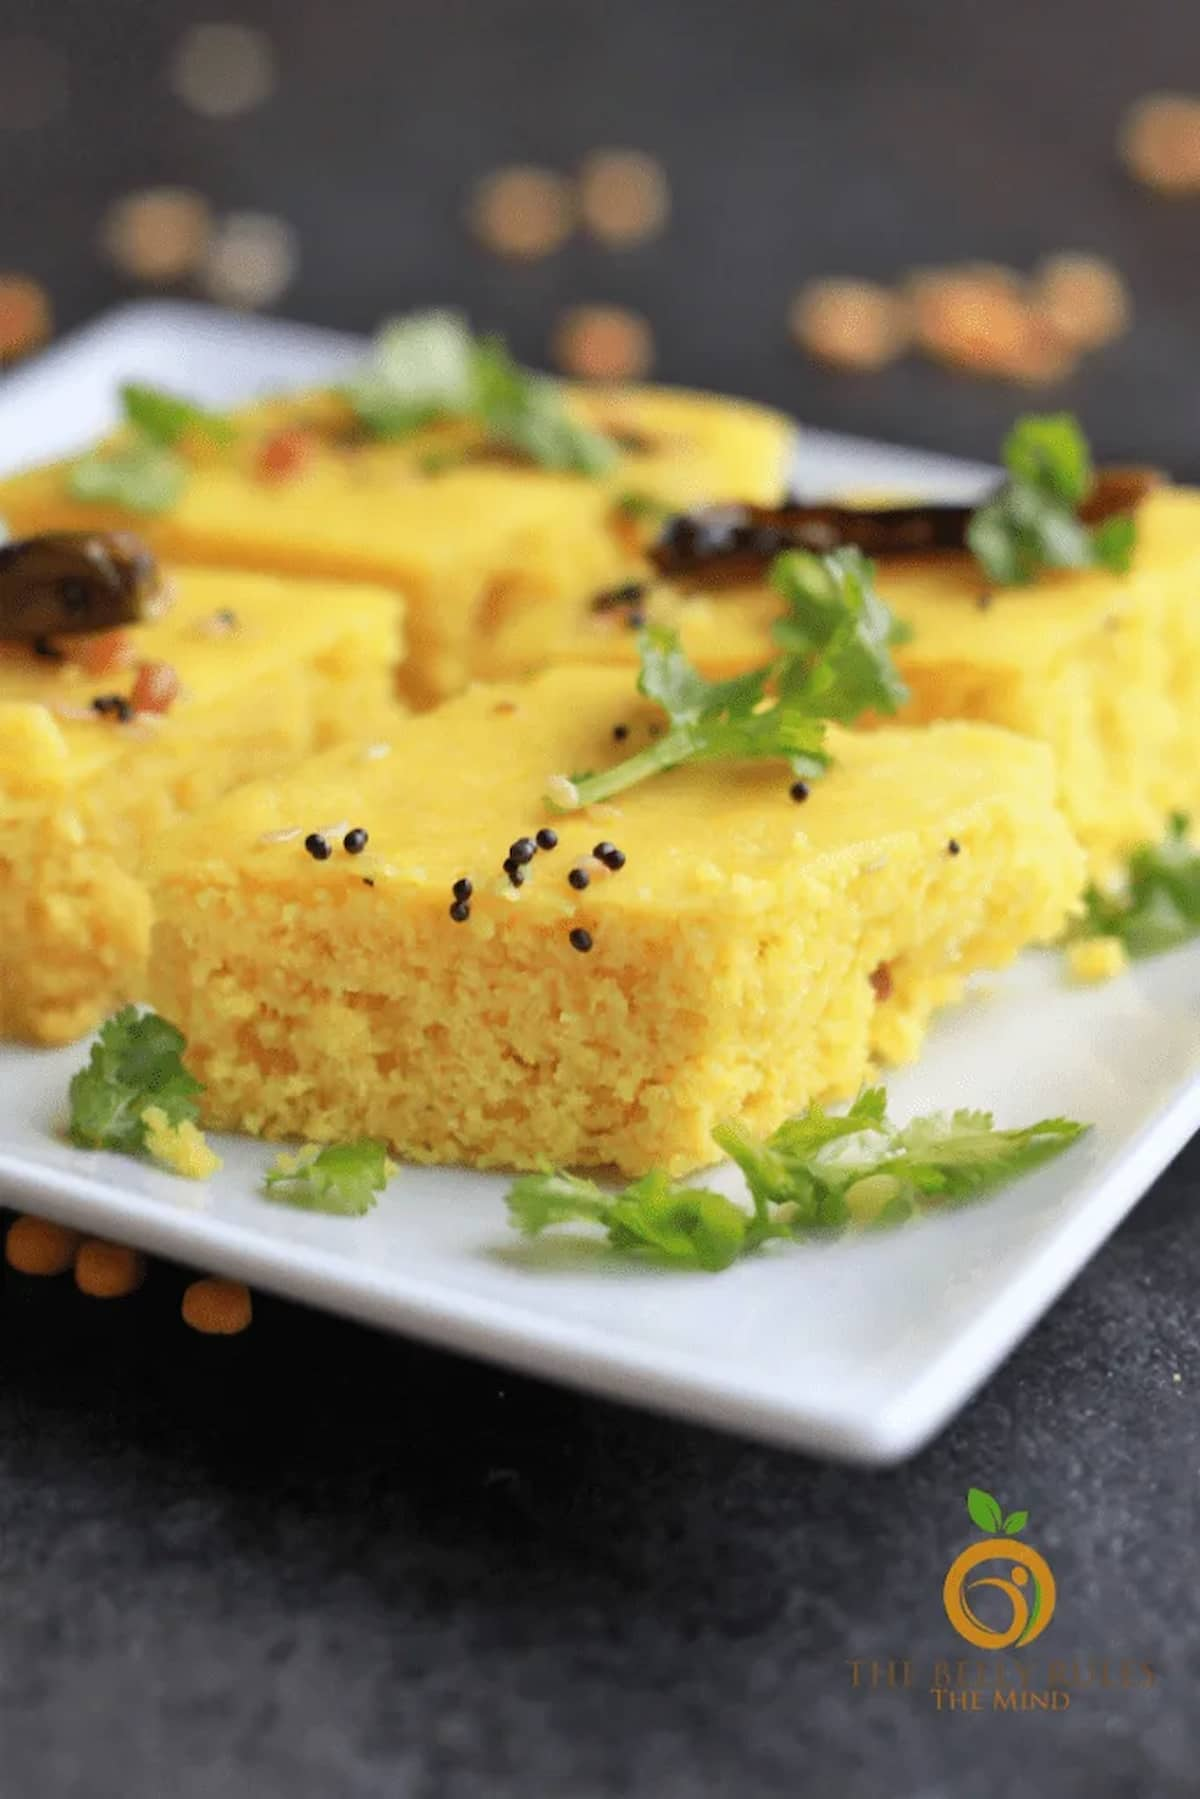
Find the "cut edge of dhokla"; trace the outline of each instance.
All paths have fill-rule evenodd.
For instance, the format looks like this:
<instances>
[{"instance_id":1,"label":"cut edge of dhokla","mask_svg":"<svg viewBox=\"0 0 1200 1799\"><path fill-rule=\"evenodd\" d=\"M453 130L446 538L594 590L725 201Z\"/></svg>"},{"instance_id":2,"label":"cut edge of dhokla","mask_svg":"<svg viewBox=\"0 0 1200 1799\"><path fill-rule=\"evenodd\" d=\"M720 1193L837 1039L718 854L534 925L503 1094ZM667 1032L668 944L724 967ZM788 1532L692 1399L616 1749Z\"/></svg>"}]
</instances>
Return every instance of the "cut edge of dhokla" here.
<instances>
[{"instance_id":1,"label":"cut edge of dhokla","mask_svg":"<svg viewBox=\"0 0 1200 1799\"><path fill-rule=\"evenodd\" d=\"M1079 896L1083 858L1055 802L1052 762L1044 747L986 726L953 725L867 736L834 732L835 768L797 805L785 765L683 767L622 795L620 804L552 818L541 802L547 773L612 754L616 725L634 742L655 720L618 672L563 669L523 687L480 689L395 731L389 741L332 752L281 781L256 783L182 826L163 844L154 875L158 919L151 962L152 1001L184 1030L212 1126L326 1142L376 1135L406 1160L492 1167L570 1166L682 1172L712 1161L711 1127L729 1115L765 1131L811 1100L848 1098L879 1061L907 1060L918 1050L932 1011L960 996L968 977L1059 931ZM532 871L515 884L506 860Z\"/></svg>"}]
</instances>

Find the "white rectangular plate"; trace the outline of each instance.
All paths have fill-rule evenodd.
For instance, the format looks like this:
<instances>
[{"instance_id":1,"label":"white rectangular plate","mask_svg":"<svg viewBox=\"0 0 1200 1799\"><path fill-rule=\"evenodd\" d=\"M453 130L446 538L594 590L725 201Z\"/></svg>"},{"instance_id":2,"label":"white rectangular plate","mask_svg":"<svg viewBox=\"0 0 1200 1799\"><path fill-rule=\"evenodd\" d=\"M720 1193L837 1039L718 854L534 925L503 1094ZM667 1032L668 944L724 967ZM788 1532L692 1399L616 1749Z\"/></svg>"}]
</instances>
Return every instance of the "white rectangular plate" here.
<instances>
[{"instance_id":1,"label":"white rectangular plate","mask_svg":"<svg viewBox=\"0 0 1200 1799\"><path fill-rule=\"evenodd\" d=\"M322 1306L587 1389L810 1450L873 1463L903 1458L939 1429L1044 1311L1200 1124L1200 948L1162 958L1103 988L1071 989L1055 955L1032 954L938 1023L920 1065L888 1083L896 1115L959 1105L992 1107L1004 1124L1062 1112L1096 1126L1068 1155L990 1202L886 1235L768 1254L715 1277L624 1266L553 1241L526 1247L507 1228L500 1177L404 1168L373 1214L357 1222L302 1214L259 1197L259 1178L271 1154L263 1145L228 1139L223 1172L203 1189L122 1158L73 1150L60 1137L66 1085L85 1048L46 1053L0 1046L0 1196L7 1202ZM330 333L167 305L130 307L93 327L0 385L0 472L84 442L109 420L115 381L130 375L175 386L215 404L328 375L361 346ZM802 442L797 475L813 492L855 485L971 496L988 471L924 454L812 433Z\"/></svg>"}]
</instances>

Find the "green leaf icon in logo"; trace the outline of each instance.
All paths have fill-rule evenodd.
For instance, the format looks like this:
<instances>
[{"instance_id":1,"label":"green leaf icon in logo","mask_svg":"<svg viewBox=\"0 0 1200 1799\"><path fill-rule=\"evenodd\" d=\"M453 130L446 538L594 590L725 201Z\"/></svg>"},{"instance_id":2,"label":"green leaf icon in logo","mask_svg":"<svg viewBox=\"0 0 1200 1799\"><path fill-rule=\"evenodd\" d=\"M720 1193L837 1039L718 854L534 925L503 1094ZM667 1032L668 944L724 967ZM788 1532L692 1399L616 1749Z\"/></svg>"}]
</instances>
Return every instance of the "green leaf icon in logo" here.
<instances>
[{"instance_id":1,"label":"green leaf icon in logo","mask_svg":"<svg viewBox=\"0 0 1200 1799\"><path fill-rule=\"evenodd\" d=\"M971 1487L967 1494L967 1508L972 1521L982 1530L990 1534L994 1534L1002 1529L1004 1518L1001 1508L993 1496L981 1488ZM1023 1514L1015 1514L1023 1523L1025 1519Z\"/></svg>"},{"instance_id":2,"label":"green leaf icon in logo","mask_svg":"<svg viewBox=\"0 0 1200 1799\"><path fill-rule=\"evenodd\" d=\"M1021 1531L1027 1523L1029 1515L1028 1510L1020 1510L1012 1513L1004 1518L1002 1527L1005 1534L1015 1534Z\"/></svg>"}]
</instances>

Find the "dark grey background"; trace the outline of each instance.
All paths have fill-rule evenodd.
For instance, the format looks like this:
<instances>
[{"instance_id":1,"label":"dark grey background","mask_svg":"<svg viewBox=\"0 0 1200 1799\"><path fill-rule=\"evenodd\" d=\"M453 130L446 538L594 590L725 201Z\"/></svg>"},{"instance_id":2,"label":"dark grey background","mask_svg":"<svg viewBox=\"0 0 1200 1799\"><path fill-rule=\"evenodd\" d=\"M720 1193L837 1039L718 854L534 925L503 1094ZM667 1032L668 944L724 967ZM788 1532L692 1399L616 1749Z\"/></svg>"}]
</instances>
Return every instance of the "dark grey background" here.
<instances>
[{"instance_id":1,"label":"dark grey background","mask_svg":"<svg viewBox=\"0 0 1200 1799\"><path fill-rule=\"evenodd\" d=\"M964 1418L907 1469L879 1475L839 1471L602 1405L268 1302L245 1340L205 1343L178 1324L182 1273L160 1266L139 1299L107 1307L6 1272L0 1300L0 1789L7 1799L522 1795L1088 1795L1184 1794L1197 1791L1196 1486L1200 1455L1195 1151L1189 1152ZM0 31L34 30L68 45L75 91L68 121L38 134L0 134L0 264L41 275L67 324L123 296L93 248L97 218L112 196L153 181L194 183L224 206L281 212L301 231L303 261L287 312L364 329L385 310L452 298L537 358L562 304L608 298L646 310L659 333L662 375L748 391L824 424L986 455L1023 398L912 363L867 381L822 374L787 345L787 297L805 276L840 269L889 275L912 263L975 256L1029 264L1063 246L1111 253L1132 281L1137 329L1050 398L1079 410L1103 453L1153 457L1196 476L1197 232L1200 207L1157 201L1126 182L1111 148L1121 108L1146 88L1200 85L1200 19L1179 2L768 4L267 0L198 4L0 0ZM973 1481L1024 1508L1060 1583L1047 1654L1150 1661L1163 1675L1153 1692L1080 1693L1065 1715L939 1717L926 1693L852 1692L850 1658L955 1655L938 1596ZM531 270L494 264L466 242L457 220L464 188L488 166L525 157L567 167L598 141L658 152L674 181L675 218L664 241L618 258L581 245ZM215 16L258 20L274 32L283 85L262 110L227 124L189 116L160 77L183 20Z\"/></svg>"},{"instance_id":2,"label":"dark grey background","mask_svg":"<svg viewBox=\"0 0 1200 1799\"><path fill-rule=\"evenodd\" d=\"M56 36L70 49L74 93L66 127L0 135L0 261L41 275L70 324L122 295L94 251L96 221L113 196L158 181L199 186L221 207L277 211L301 231L302 268L283 306L294 315L366 329L386 312L447 298L467 305L478 322L506 329L526 358L541 357L558 308L579 300L615 300L644 310L657 328L663 376L724 386L786 405L815 422L987 455L1024 398L1015 390L949 375L914 360L868 380L821 372L787 343L787 300L805 277L837 271L892 277L911 265L978 257L1030 268L1043 254L1070 247L1110 254L1133 285L1138 328L1048 396L1080 411L1102 452L1155 456L1182 474L1200 473L1195 373L1200 340L1200 203L1159 200L1128 180L1114 154L1116 127L1126 104L1146 90L1200 82L1200 22L1181 0L914 0L739 0L160 0L0 0L0 29ZM676 211L665 239L617 257L580 240L546 263L512 269L475 250L460 227L463 196L481 172L523 158L567 169L597 143L627 143L660 154L672 178ZM281 85L269 103L239 120L211 122L184 110L162 75L185 21L240 17L270 29L278 49Z\"/></svg>"}]
</instances>

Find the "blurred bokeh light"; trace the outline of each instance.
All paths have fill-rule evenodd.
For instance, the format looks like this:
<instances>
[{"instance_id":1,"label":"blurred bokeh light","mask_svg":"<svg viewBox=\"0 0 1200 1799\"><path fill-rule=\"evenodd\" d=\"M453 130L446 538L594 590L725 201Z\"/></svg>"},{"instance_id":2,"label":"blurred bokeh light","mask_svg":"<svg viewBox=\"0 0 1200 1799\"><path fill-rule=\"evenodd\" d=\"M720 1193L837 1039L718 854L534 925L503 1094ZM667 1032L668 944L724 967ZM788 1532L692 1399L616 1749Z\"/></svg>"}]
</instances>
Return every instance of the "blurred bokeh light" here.
<instances>
[{"instance_id":1,"label":"blurred bokeh light","mask_svg":"<svg viewBox=\"0 0 1200 1799\"><path fill-rule=\"evenodd\" d=\"M1081 412L1101 454L1148 455L1186 475L1200 468L1184 392L1200 345L1193 238L1200 213L1200 100L1176 87L1200 47L1200 18L1170 0L1148 0L1133 13L1109 0L1059 0L1053 8L852 0L835 10L806 0L744 0L741 5L629 0L407 0L291 0L163 0L151 10L138 0L0 0L0 260L9 358L113 303L153 290L368 330L385 313L448 301L509 336L520 355L590 378L626 372L740 390L841 428L986 454L1022 405L1058 405Z\"/></svg>"}]
</instances>

